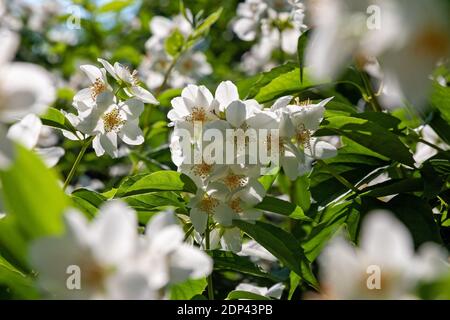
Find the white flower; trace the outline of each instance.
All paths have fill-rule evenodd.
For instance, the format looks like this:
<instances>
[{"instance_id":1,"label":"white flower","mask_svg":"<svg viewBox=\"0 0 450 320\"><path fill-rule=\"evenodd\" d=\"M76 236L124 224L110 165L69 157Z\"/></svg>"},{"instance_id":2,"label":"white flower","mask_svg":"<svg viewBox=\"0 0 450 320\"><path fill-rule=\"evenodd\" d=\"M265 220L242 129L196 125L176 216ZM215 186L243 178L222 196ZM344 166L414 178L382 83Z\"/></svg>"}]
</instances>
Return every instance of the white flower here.
<instances>
[{"instance_id":1,"label":"white flower","mask_svg":"<svg viewBox=\"0 0 450 320\"><path fill-rule=\"evenodd\" d=\"M422 1L418 0L408 1L401 0L397 1L385 0L369 1L321 0L312 2L312 17L313 23L316 27L306 51L306 64L310 66L312 74L318 78L323 79L330 77L336 77L353 58L362 64L374 57L378 58L386 79L397 84L400 92L396 94L403 96L418 107L422 105L430 87L429 76L439 60L448 56L450 49L450 31L448 19L445 14L448 10L447 6L440 1ZM380 20L372 21L365 12L370 5L377 5L381 13L381 17L370 17Z\"/></svg>"},{"instance_id":2,"label":"white flower","mask_svg":"<svg viewBox=\"0 0 450 320\"><path fill-rule=\"evenodd\" d=\"M261 246L260 244L253 240L252 240L245 242L242 246L242 250L237 254L243 256L248 256L255 259L268 261L271 262L276 262L277 258L271 254L268 250Z\"/></svg>"},{"instance_id":3,"label":"white flower","mask_svg":"<svg viewBox=\"0 0 450 320\"><path fill-rule=\"evenodd\" d=\"M134 261L138 239L136 230L137 224L135 213L120 202L114 202L104 206L93 222L89 223L83 215L76 211L69 211L65 216L66 234L60 237L38 239L31 247L31 264L39 274L39 282L42 288L55 298L72 298L103 299L120 298L112 296L112 289L120 282L124 293L130 293L127 287L135 285L132 279L121 273L123 265ZM79 268L80 284L79 290L68 287L70 283L69 277L72 272L70 268ZM140 298L133 295L124 298ZM121 292L114 289L118 295Z\"/></svg>"},{"instance_id":4,"label":"white flower","mask_svg":"<svg viewBox=\"0 0 450 320\"><path fill-rule=\"evenodd\" d=\"M188 279L204 278L212 272L212 260L207 254L192 246L183 243L184 233L176 223L172 212L164 212L155 216L147 226L145 236L138 234L136 213L121 202L113 201L102 206L99 213L90 224L83 215L76 211L71 211L66 214L66 234L62 236L39 239L31 245L31 264L39 274L39 282L42 288L48 292L51 297L58 298L93 299L163 299L168 285L182 282ZM77 284L72 270L79 270L79 287L69 287Z\"/></svg>"},{"instance_id":5,"label":"white flower","mask_svg":"<svg viewBox=\"0 0 450 320\"><path fill-rule=\"evenodd\" d=\"M177 30L186 37L192 32L192 27L188 20L181 14L180 14L170 19L162 16L154 16L150 23L150 29L152 33L152 37L147 41L145 45L147 50L151 51L155 49L164 49L164 40L171 35L173 31ZM188 15L190 15L190 11L187 9Z\"/></svg>"},{"instance_id":6,"label":"white flower","mask_svg":"<svg viewBox=\"0 0 450 320\"><path fill-rule=\"evenodd\" d=\"M255 285L244 283L242 283L237 286L235 290L240 291L244 291L253 293L262 296L269 298L280 299L282 294L285 287L282 283L278 283L269 288L265 287L260 287Z\"/></svg>"},{"instance_id":7,"label":"white flower","mask_svg":"<svg viewBox=\"0 0 450 320\"><path fill-rule=\"evenodd\" d=\"M174 125L181 122L188 123L192 126L196 122L203 124L218 119L214 113L217 103L214 99L210 91L204 86L188 85L182 92L180 97L173 98L171 102L172 108L167 115Z\"/></svg>"},{"instance_id":8,"label":"white flower","mask_svg":"<svg viewBox=\"0 0 450 320\"><path fill-rule=\"evenodd\" d=\"M88 88L83 89L77 92L73 98L74 102L74 106L80 111L84 111L92 106L95 102L98 96L103 93L108 91L112 93L112 87L108 83L105 69L101 69L95 66L91 65L83 65L79 68L87 75L92 85Z\"/></svg>"},{"instance_id":9,"label":"white flower","mask_svg":"<svg viewBox=\"0 0 450 320\"><path fill-rule=\"evenodd\" d=\"M409 232L401 223L390 214L383 211L379 211L369 215L363 223L359 248L355 248L341 238L336 238L322 253L319 260L321 268L321 280L325 296L332 299L396 299L409 298L413 296L413 290L419 281L429 281L438 276L443 272L448 271L448 266L445 262L445 256L436 245L428 244L423 245L415 255L413 241Z\"/></svg>"},{"instance_id":10,"label":"white flower","mask_svg":"<svg viewBox=\"0 0 450 320\"><path fill-rule=\"evenodd\" d=\"M142 272L146 274L148 283L152 288L159 289L171 284L179 283L189 279L197 279L205 277L212 272L212 259L205 253L194 247L182 242L185 236L181 227L176 224L173 212L164 212L152 218L146 229L145 237L141 243L141 254L138 260L138 267Z\"/></svg>"},{"instance_id":11,"label":"white flower","mask_svg":"<svg viewBox=\"0 0 450 320\"><path fill-rule=\"evenodd\" d=\"M94 136L93 143L93 147L97 155L100 156L106 153L113 157L118 157L117 139L118 137L125 143L129 145L141 145L144 141L143 133L139 127L139 117L144 109L144 104L139 100L133 98L124 102L116 103L112 94L108 92L104 92L98 97L95 105L80 114L80 122L76 128L83 133Z\"/></svg>"},{"instance_id":12,"label":"white flower","mask_svg":"<svg viewBox=\"0 0 450 320\"><path fill-rule=\"evenodd\" d=\"M322 120L325 109L324 105L329 102L332 98L325 99L317 104L313 104L309 101L305 103L290 104L292 98L290 95L277 99L270 109L265 109L259 112L255 112L247 121L251 127L259 129L274 129L279 130L279 140L278 150L280 154L279 164L283 168L284 172L291 180L295 180L298 176L308 172L311 168L311 164L314 159L326 159L335 156L337 151L334 146L324 141L319 140L313 137L314 132L317 130ZM272 137L267 136L267 145L269 149L277 147L272 145Z\"/></svg>"},{"instance_id":13,"label":"white flower","mask_svg":"<svg viewBox=\"0 0 450 320\"><path fill-rule=\"evenodd\" d=\"M65 153L63 148L57 147L40 147L40 138L44 128L40 119L35 114L29 114L20 121L9 128L7 137L23 145L27 148L34 151L42 157L47 166L52 167L56 165L59 160Z\"/></svg>"},{"instance_id":14,"label":"white flower","mask_svg":"<svg viewBox=\"0 0 450 320\"><path fill-rule=\"evenodd\" d=\"M135 70L131 72L129 68L117 62L115 62L113 67L108 61L102 59L97 60L103 65L106 70L115 80L119 81L119 84L125 84L126 86L124 89L128 96L136 98L140 100L144 103L154 104L155 105L160 104L157 100L149 91L145 89L140 86L140 81L137 76L138 72Z\"/></svg>"},{"instance_id":15,"label":"white flower","mask_svg":"<svg viewBox=\"0 0 450 320\"><path fill-rule=\"evenodd\" d=\"M203 234L207 226L208 218L210 217L223 225L231 226L232 221L232 216L228 213L230 212L218 211L218 207L225 198L228 193L224 185L217 184L211 184L204 189L202 188L198 188L197 193L189 202L190 212L190 218L193 226L198 233Z\"/></svg>"},{"instance_id":16,"label":"white flower","mask_svg":"<svg viewBox=\"0 0 450 320\"><path fill-rule=\"evenodd\" d=\"M233 31L237 34L239 38L245 41L251 41L255 39L257 35L258 30L260 26L260 20L261 16L267 8L267 4L261 0L247 0L243 3L239 3L237 9L237 18L233 25Z\"/></svg>"},{"instance_id":17,"label":"white flower","mask_svg":"<svg viewBox=\"0 0 450 320\"><path fill-rule=\"evenodd\" d=\"M5 29L0 29L0 39L2 44L0 50L0 123L11 123L19 120L31 113L38 114L44 113L55 97L55 89L50 75L42 68L34 64L21 62L9 62L14 56L18 47L19 39L17 34ZM6 137L6 129L1 124L0 133L0 168L8 168L14 155L12 143Z\"/></svg>"}]
</instances>

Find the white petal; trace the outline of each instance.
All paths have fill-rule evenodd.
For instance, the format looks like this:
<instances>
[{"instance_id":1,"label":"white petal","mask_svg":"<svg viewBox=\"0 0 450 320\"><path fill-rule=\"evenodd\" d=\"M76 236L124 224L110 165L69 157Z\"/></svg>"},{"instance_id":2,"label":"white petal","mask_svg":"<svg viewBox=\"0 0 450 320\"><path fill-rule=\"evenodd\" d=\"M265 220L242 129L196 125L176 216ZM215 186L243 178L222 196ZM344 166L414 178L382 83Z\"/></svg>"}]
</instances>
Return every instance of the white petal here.
<instances>
[{"instance_id":1,"label":"white petal","mask_svg":"<svg viewBox=\"0 0 450 320\"><path fill-rule=\"evenodd\" d=\"M129 99L119 105L119 108L126 113L127 120L137 120L144 110L144 106L143 102L137 99Z\"/></svg>"},{"instance_id":2,"label":"white petal","mask_svg":"<svg viewBox=\"0 0 450 320\"><path fill-rule=\"evenodd\" d=\"M7 79L7 81L2 81L2 98L0 101L0 119L4 122L13 122L19 120L30 113L41 114L45 112L49 106L54 100L56 95L55 88L50 74L44 69L34 64L19 62L14 62L2 68L2 79Z\"/></svg>"},{"instance_id":3,"label":"white petal","mask_svg":"<svg viewBox=\"0 0 450 320\"><path fill-rule=\"evenodd\" d=\"M94 149L96 152L97 156L102 156L105 152L113 158L117 158L118 156L117 141L117 134L114 132L109 132L105 134L100 134L96 136L93 141L93 145Z\"/></svg>"},{"instance_id":4,"label":"white petal","mask_svg":"<svg viewBox=\"0 0 450 320\"><path fill-rule=\"evenodd\" d=\"M214 212L214 220L223 226L231 226L234 216L233 210L227 205L220 203L216 208Z\"/></svg>"},{"instance_id":5,"label":"white petal","mask_svg":"<svg viewBox=\"0 0 450 320\"><path fill-rule=\"evenodd\" d=\"M137 225L137 220L135 212L122 202L118 201L108 202L101 207L98 215L95 219L91 226L92 233L95 238L92 249L96 258L106 265L114 265L122 263L124 259L130 259L137 245L137 235L136 231Z\"/></svg>"},{"instance_id":6,"label":"white petal","mask_svg":"<svg viewBox=\"0 0 450 320\"><path fill-rule=\"evenodd\" d=\"M74 107L80 110L81 111L85 111L88 107L94 103L94 101L92 98L92 91L90 88L86 88L77 92L73 98L74 101ZM86 102L83 104L75 103L76 102Z\"/></svg>"},{"instance_id":7,"label":"white petal","mask_svg":"<svg viewBox=\"0 0 450 320\"><path fill-rule=\"evenodd\" d=\"M293 97L291 96L286 96L278 98L272 106L271 109L271 111L275 111L279 109L285 108L288 104L289 106L290 101L292 101Z\"/></svg>"},{"instance_id":8,"label":"white petal","mask_svg":"<svg viewBox=\"0 0 450 320\"><path fill-rule=\"evenodd\" d=\"M281 283L278 283L269 288L266 294L266 296L271 297L276 299L280 299L285 288L285 285Z\"/></svg>"},{"instance_id":9,"label":"white petal","mask_svg":"<svg viewBox=\"0 0 450 320\"><path fill-rule=\"evenodd\" d=\"M103 66L108 73L115 79L118 80L118 78L116 74L113 66L107 61L103 59L99 58L100 59L97 59Z\"/></svg>"},{"instance_id":10,"label":"white petal","mask_svg":"<svg viewBox=\"0 0 450 320\"><path fill-rule=\"evenodd\" d=\"M17 50L19 43L19 36L15 33L7 29L3 28L0 31L0 41L2 44L0 47L0 67L13 59Z\"/></svg>"},{"instance_id":11,"label":"white petal","mask_svg":"<svg viewBox=\"0 0 450 320\"><path fill-rule=\"evenodd\" d=\"M237 228L232 228L230 229L226 229L222 237L222 242L221 240L222 245L225 250L229 250L234 252L238 252L241 251L242 247L242 238L241 231Z\"/></svg>"},{"instance_id":12,"label":"white petal","mask_svg":"<svg viewBox=\"0 0 450 320\"><path fill-rule=\"evenodd\" d=\"M204 212L199 209L195 207L191 209L190 214L191 221L196 231L202 234L203 234L206 228L208 218L208 214Z\"/></svg>"},{"instance_id":13,"label":"white petal","mask_svg":"<svg viewBox=\"0 0 450 320\"><path fill-rule=\"evenodd\" d=\"M305 153L315 159L328 159L336 156L337 155L337 151L336 147L325 141L322 141L314 138L310 140L311 150L308 148L305 149Z\"/></svg>"},{"instance_id":14,"label":"white petal","mask_svg":"<svg viewBox=\"0 0 450 320\"><path fill-rule=\"evenodd\" d=\"M414 252L414 247L412 238L407 228L390 213L383 211L376 211L367 216L363 223L361 231L360 247L365 251L372 263L377 264L381 267L385 266L404 269L411 263Z\"/></svg>"},{"instance_id":15,"label":"white petal","mask_svg":"<svg viewBox=\"0 0 450 320\"><path fill-rule=\"evenodd\" d=\"M79 67L88 77L91 82L93 83L98 79L104 80L104 75L100 69L100 68L97 67L92 65L83 65Z\"/></svg>"},{"instance_id":16,"label":"white petal","mask_svg":"<svg viewBox=\"0 0 450 320\"><path fill-rule=\"evenodd\" d=\"M188 279L189 278L193 279L197 279L205 277L209 275L212 271L213 262L211 258L205 253L198 249L185 244L182 244L179 249L174 252L171 257L171 283L178 283Z\"/></svg>"},{"instance_id":17,"label":"white petal","mask_svg":"<svg viewBox=\"0 0 450 320\"><path fill-rule=\"evenodd\" d=\"M129 69L123 65L117 62L115 62L114 65L115 74L116 74L118 78L127 83L133 83L133 78Z\"/></svg>"},{"instance_id":18,"label":"white petal","mask_svg":"<svg viewBox=\"0 0 450 320\"><path fill-rule=\"evenodd\" d=\"M127 121L123 126L118 134L118 135L122 141L129 145L139 145L143 143L144 141L143 133L141 129L139 127L139 123L138 119L133 121Z\"/></svg>"},{"instance_id":19,"label":"white petal","mask_svg":"<svg viewBox=\"0 0 450 320\"><path fill-rule=\"evenodd\" d=\"M40 132L42 128L42 124L41 120L37 116L33 114L29 114L20 121L9 128L7 136L11 139L25 146L26 148L31 149L35 147L38 141Z\"/></svg>"},{"instance_id":20,"label":"white petal","mask_svg":"<svg viewBox=\"0 0 450 320\"><path fill-rule=\"evenodd\" d=\"M50 147L46 148L36 148L35 151L38 155L39 154L44 161L48 167L52 167L56 165L62 156L64 156L65 152L64 148L58 147Z\"/></svg>"},{"instance_id":21,"label":"white petal","mask_svg":"<svg viewBox=\"0 0 450 320\"><path fill-rule=\"evenodd\" d=\"M224 108L228 106L232 101L239 100L239 96L237 87L230 81L224 81L219 84L219 85L216 90L215 95L215 99L219 102L221 109L220 111L224 111Z\"/></svg>"},{"instance_id":22,"label":"white petal","mask_svg":"<svg viewBox=\"0 0 450 320\"><path fill-rule=\"evenodd\" d=\"M252 19L243 18L238 20L237 20L233 27L233 31L237 34L239 38L245 41L251 41L255 39L256 35L256 29L257 21Z\"/></svg>"},{"instance_id":23,"label":"white petal","mask_svg":"<svg viewBox=\"0 0 450 320\"><path fill-rule=\"evenodd\" d=\"M159 103L157 99L147 90L141 87L137 86L133 86L127 90L129 94L129 95L135 97L145 103L156 105L160 104Z\"/></svg>"},{"instance_id":24,"label":"white petal","mask_svg":"<svg viewBox=\"0 0 450 320\"><path fill-rule=\"evenodd\" d=\"M226 114L226 118L229 123L236 128L238 128L245 122L246 118L246 108L244 104L240 101L233 101L225 110Z\"/></svg>"},{"instance_id":25,"label":"white petal","mask_svg":"<svg viewBox=\"0 0 450 320\"><path fill-rule=\"evenodd\" d=\"M299 172L299 161L298 159L293 153L286 151L284 155L280 157L280 163L286 176L292 181L296 180L300 173Z\"/></svg>"}]
</instances>

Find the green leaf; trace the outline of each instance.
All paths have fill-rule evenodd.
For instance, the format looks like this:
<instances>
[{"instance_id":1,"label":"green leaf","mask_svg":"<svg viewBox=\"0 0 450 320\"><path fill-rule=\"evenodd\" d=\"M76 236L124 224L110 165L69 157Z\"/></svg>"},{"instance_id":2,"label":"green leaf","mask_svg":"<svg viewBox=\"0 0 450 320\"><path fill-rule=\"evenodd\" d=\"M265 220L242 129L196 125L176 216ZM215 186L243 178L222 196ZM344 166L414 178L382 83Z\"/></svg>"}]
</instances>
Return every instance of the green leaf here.
<instances>
[{"instance_id":1,"label":"green leaf","mask_svg":"<svg viewBox=\"0 0 450 320\"><path fill-rule=\"evenodd\" d=\"M299 275L301 278L315 288L318 288L318 283L311 271L309 262L306 258L299 242L289 233L271 224L264 223L259 221L251 223L240 220L234 220L234 224L265 248L276 257L288 268Z\"/></svg>"},{"instance_id":2,"label":"green leaf","mask_svg":"<svg viewBox=\"0 0 450 320\"><path fill-rule=\"evenodd\" d=\"M242 299L247 300L265 300L263 301L269 300L273 300L269 298L261 295L246 291L234 290L229 293L226 299L227 300L238 300Z\"/></svg>"},{"instance_id":3,"label":"green leaf","mask_svg":"<svg viewBox=\"0 0 450 320\"><path fill-rule=\"evenodd\" d=\"M305 31L307 32L302 33L298 39L297 48L297 54L300 71L300 83L303 83L303 79L304 61L304 54L309 35L310 30Z\"/></svg>"},{"instance_id":4,"label":"green leaf","mask_svg":"<svg viewBox=\"0 0 450 320\"><path fill-rule=\"evenodd\" d=\"M417 247L424 243L431 241L441 244L442 242L438 227L433 217L433 213L431 208L427 202L420 198L412 195L404 194L400 194L388 202L388 208L395 213L396 217L406 225L410 231L413 237L416 248Z\"/></svg>"},{"instance_id":5,"label":"green leaf","mask_svg":"<svg viewBox=\"0 0 450 320\"><path fill-rule=\"evenodd\" d=\"M94 191L82 188L74 191L71 194L73 202L77 205L77 207L89 214L91 217L95 216L99 208L103 203L107 201L106 197Z\"/></svg>"},{"instance_id":6,"label":"green leaf","mask_svg":"<svg viewBox=\"0 0 450 320\"><path fill-rule=\"evenodd\" d=\"M284 71L262 87L259 87L261 83L257 83L255 90L258 89L257 94L253 98L262 103L266 103L282 96L294 94L318 84L310 80L307 69L304 70L304 78L302 83L299 82L300 74L300 69L297 67L287 72ZM270 73L273 72L280 73L278 72L282 71L276 68L265 74L261 80L262 81L268 80L268 77L273 77L274 75ZM289 63L278 68L286 67L293 64L289 64Z\"/></svg>"},{"instance_id":7,"label":"green leaf","mask_svg":"<svg viewBox=\"0 0 450 320\"><path fill-rule=\"evenodd\" d=\"M58 110L54 108L49 108L46 114L42 116L41 115L41 120L44 125L59 129L68 131L74 133L76 132L76 130L65 116Z\"/></svg>"},{"instance_id":8,"label":"green leaf","mask_svg":"<svg viewBox=\"0 0 450 320\"><path fill-rule=\"evenodd\" d=\"M359 201L356 200L352 201L347 201L342 203L331 205L325 208L321 214L321 219L318 224L314 226L307 238L302 244L306 256L310 261L314 261L327 243L344 224L345 224L351 215L359 216L360 209L360 205Z\"/></svg>"},{"instance_id":9,"label":"green leaf","mask_svg":"<svg viewBox=\"0 0 450 320\"><path fill-rule=\"evenodd\" d=\"M172 32L165 40L165 44L164 42L166 52L171 56L174 57L179 54L182 50L185 42L185 39L182 33L177 29L176 29L172 31Z\"/></svg>"},{"instance_id":10,"label":"green leaf","mask_svg":"<svg viewBox=\"0 0 450 320\"><path fill-rule=\"evenodd\" d=\"M311 218L305 215L301 207L298 206L287 201L282 200L271 196L266 196L262 201L262 202L256 205L255 208L270 212L275 213L289 217L293 219L307 221L311 221Z\"/></svg>"},{"instance_id":11,"label":"green leaf","mask_svg":"<svg viewBox=\"0 0 450 320\"><path fill-rule=\"evenodd\" d=\"M20 146L16 146L16 157L12 166L7 170L0 173L1 180L3 188L3 200L6 213L13 215L21 230L29 239L45 236L57 234L63 231L62 217L63 213L70 203L68 198L61 188L57 177L53 170L49 169L36 154Z\"/></svg>"},{"instance_id":12,"label":"green leaf","mask_svg":"<svg viewBox=\"0 0 450 320\"><path fill-rule=\"evenodd\" d=\"M401 193L414 192L422 191L424 186L422 179L418 178L410 178L406 179L395 179L387 181L377 184L365 189L362 195L374 197L382 197Z\"/></svg>"},{"instance_id":13,"label":"green leaf","mask_svg":"<svg viewBox=\"0 0 450 320\"><path fill-rule=\"evenodd\" d=\"M450 124L450 110L449 106L450 98L450 87L445 87L439 84L438 82L434 81L433 84L433 90L431 96L431 103L433 107L439 110L443 119L447 121L448 124Z\"/></svg>"},{"instance_id":14,"label":"green leaf","mask_svg":"<svg viewBox=\"0 0 450 320\"><path fill-rule=\"evenodd\" d=\"M354 117L340 116L336 116L324 120L323 127L332 131L339 135L343 135L367 148L391 159L407 165L414 168L414 161L412 155L409 150L396 135L385 128L369 120Z\"/></svg>"},{"instance_id":15,"label":"green leaf","mask_svg":"<svg viewBox=\"0 0 450 320\"><path fill-rule=\"evenodd\" d=\"M219 271L233 271L257 277L270 279L277 282L285 280L273 274L268 273L261 269L247 258L237 255L232 252L226 251L215 250L209 252L214 261L214 270Z\"/></svg>"},{"instance_id":16,"label":"green leaf","mask_svg":"<svg viewBox=\"0 0 450 320\"><path fill-rule=\"evenodd\" d=\"M39 296L35 287L32 279L18 270L0 255L0 296L1 294L1 285L6 286L10 292L8 293L12 299L37 299Z\"/></svg>"},{"instance_id":17,"label":"green leaf","mask_svg":"<svg viewBox=\"0 0 450 320\"><path fill-rule=\"evenodd\" d=\"M262 88L270 84L274 80L283 75L289 72L296 70L297 66L294 62L288 62L284 64L276 67L266 72L254 76L239 83L238 84L239 91L241 95L244 95L247 99L255 97L259 92ZM245 91L248 91L245 95Z\"/></svg>"},{"instance_id":18,"label":"green leaf","mask_svg":"<svg viewBox=\"0 0 450 320\"><path fill-rule=\"evenodd\" d=\"M196 39L200 37L204 36L204 34L208 32L210 28L219 18L223 10L224 9L220 8L214 12L207 17L194 31L191 37L192 39Z\"/></svg>"},{"instance_id":19,"label":"green leaf","mask_svg":"<svg viewBox=\"0 0 450 320\"><path fill-rule=\"evenodd\" d=\"M98 14L99 13L114 12L116 12L120 11L129 6L133 3L133 0L116 0L105 3L97 9Z\"/></svg>"},{"instance_id":20,"label":"green leaf","mask_svg":"<svg viewBox=\"0 0 450 320\"><path fill-rule=\"evenodd\" d=\"M128 179L123 183L126 185L121 185L118 190L115 197L122 197L134 195L144 194L156 191L182 191L192 193L196 192L197 188L194 182L187 176L178 172L172 171L158 171L150 174L140 175L137 177Z\"/></svg>"},{"instance_id":21,"label":"green leaf","mask_svg":"<svg viewBox=\"0 0 450 320\"><path fill-rule=\"evenodd\" d=\"M194 280L190 279L180 284L172 285L170 288L170 300L190 300L196 296L201 295L207 286L207 281L205 277L200 279Z\"/></svg>"}]
</instances>

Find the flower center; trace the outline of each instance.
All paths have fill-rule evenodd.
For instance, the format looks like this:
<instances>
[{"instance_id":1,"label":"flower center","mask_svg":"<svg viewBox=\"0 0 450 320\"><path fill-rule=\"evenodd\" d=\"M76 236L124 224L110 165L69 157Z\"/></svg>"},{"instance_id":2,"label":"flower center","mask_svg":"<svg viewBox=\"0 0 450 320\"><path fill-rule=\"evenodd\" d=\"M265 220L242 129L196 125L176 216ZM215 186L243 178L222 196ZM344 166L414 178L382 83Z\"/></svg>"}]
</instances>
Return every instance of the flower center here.
<instances>
[{"instance_id":1,"label":"flower center","mask_svg":"<svg viewBox=\"0 0 450 320\"><path fill-rule=\"evenodd\" d=\"M228 174L224 179L224 182L226 186L230 188L232 190L236 189L239 187L244 187L248 181L248 178L244 176L240 175L236 175L231 173L232 174Z\"/></svg>"},{"instance_id":2,"label":"flower center","mask_svg":"<svg viewBox=\"0 0 450 320\"><path fill-rule=\"evenodd\" d=\"M203 123L207 121L208 120L208 116L206 111L205 108L201 107L193 107L190 115L186 116L186 121L193 122L201 122Z\"/></svg>"},{"instance_id":3,"label":"flower center","mask_svg":"<svg viewBox=\"0 0 450 320\"><path fill-rule=\"evenodd\" d=\"M450 50L450 46L448 36L445 32L435 27L430 26L419 34L416 39L415 44L415 50L419 53L437 59L446 56Z\"/></svg>"},{"instance_id":4,"label":"flower center","mask_svg":"<svg viewBox=\"0 0 450 320\"><path fill-rule=\"evenodd\" d=\"M202 163L194 165L191 171L194 175L201 177L203 179L204 179L211 173L213 165L212 164Z\"/></svg>"},{"instance_id":5,"label":"flower center","mask_svg":"<svg viewBox=\"0 0 450 320\"><path fill-rule=\"evenodd\" d=\"M231 200L229 204L230 208L236 213L238 213L238 214L243 212L243 209L241 207L241 203L239 198L234 198L236 199Z\"/></svg>"},{"instance_id":6,"label":"flower center","mask_svg":"<svg viewBox=\"0 0 450 320\"><path fill-rule=\"evenodd\" d=\"M310 145L311 135L311 131L305 128L304 124L300 124L296 131L296 135L295 138L299 144L300 144L305 148L311 149L311 143Z\"/></svg>"},{"instance_id":7,"label":"flower center","mask_svg":"<svg viewBox=\"0 0 450 320\"><path fill-rule=\"evenodd\" d=\"M102 92L106 91L107 87L106 85L101 78L97 78L90 88L91 90L91 96L94 101Z\"/></svg>"},{"instance_id":8,"label":"flower center","mask_svg":"<svg viewBox=\"0 0 450 320\"><path fill-rule=\"evenodd\" d=\"M219 202L218 200L213 197L206 194L205 194L199 205L200 210L209 214L212 214L215 208L218 206Z\"/></svg>"},{"instance_id":9,"label":"flower center","mask_svg":"<svg viewBox=\"0 0 450 320\"><path fill-rule=\"evenodd\" d=\"M102 118L104 125L105 131L108 132L115 131L115 132L119 131L121 127L124 123L125 121L121 116L119 112L119 109L116 108L111 111L103 115Z\"/></svg>"}]
</instances>

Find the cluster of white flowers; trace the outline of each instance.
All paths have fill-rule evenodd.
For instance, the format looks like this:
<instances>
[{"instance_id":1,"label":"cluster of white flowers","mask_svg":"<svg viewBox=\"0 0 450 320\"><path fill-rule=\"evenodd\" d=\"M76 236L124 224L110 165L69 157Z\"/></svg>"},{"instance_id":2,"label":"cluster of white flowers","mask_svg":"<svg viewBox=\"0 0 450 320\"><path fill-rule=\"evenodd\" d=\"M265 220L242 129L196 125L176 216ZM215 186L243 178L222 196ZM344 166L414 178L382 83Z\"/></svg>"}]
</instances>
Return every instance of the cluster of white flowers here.
<instances>
[{"instance_id":1,"label":"cluster of white flowers","mask_svg":"<svg viewBox=\"0 0 450 320\"><path fill-rule=\"evenodd\" d=\"M171 19L161 16L157 16L153 17L150 23L150 28L152 35L148 40L145 45L147 52L146 56L138 69L142 75L147 86L151 89L155 89L162 86L166 75L170 72L169 76L166 81L168 86L174 88L182 87L188 84L196 83L197 80L212 73L212 69L206 58L205 54L192 48L183 54L175 63L173 57L166 52L165 43L167 38L176 30L186 41L193 31L193 27L183 14L179 14ZM191 17L190 11L186 10L186 14ZM175 64L169 72L169 69L174 62Z\"/></svg>"},{"instance_id":2,"label":"cluster of white flowers","mask_svg":"<svg viewBox=\"0 0 450 320\"><path fill-rule=\"evenodd\" d=\"M306 26L303 22L305 9L303 3L297 0L247 0L237 6L237 17L233 24L233 30L239 38L245 41L251 41L258 40L256 44L252 47L250 51L244 54L242 64L243 70L249 73L254 73L266 69L271 66L272 52L277 48L290 55L296 54L297 49L297 41L300 35L306 30Z\"/></svg>"},{"instance_id":3,"label":"cluster of white flowers","mask_svg":"<svg viewBox=\"0 0 450 320\"><path fill-rule=\"evenodd\" d=\"M450 29L447 15L448 7L441 1L402 0L398 1L388 0L362 1L332 0L313 0L308 7L311 12L311 22L315 27L306 52L306 62L311 68L312 74L317 78L326 79L338 76L342 69L354 59L360 67L364 67L375 58L379 60L380 70L376 73L381 75L383 80L384 92L388 97L381 97L381 102L386 99L385 107L396 107L404 105L405 98L415 106L420 107L426 99L430 85L429 77L438 62L442 59L447 59L450 52Z\"/></svg>"},{"instance_id":4,"label":"cluster of white flowers","mask_svg":"<svg viewBox=\"0 0 450 320\"><path fill-rule=\"evenodd\" d=\"M138 234L138 227L136 213L121 202L113 201L104 205L100 210L98 215L92 222L88 222L84 215L74 210L69 211L65 216L66 233L59 237L42 238L33 243L30 256L32 265L38 273L39 283L42 289L48 292L51 298L88 299L166 299L170 286L191 279L204 278L212 272L212 260L207 254L198 249L183 242L184 232L176 222L173 212L163 212L153 217L147 227L144 235Z\"/></svg>"},{"instance_id":5,"label":"cluster of white flowers","mask_svg":"<svg viewBox=\"0 0 450 320\"><path fill-rule=\"evenodd\" d=\"M98 59L104 68L99 68L92 65L84 65L80 68L85 72L91 83L91 87L80 90L74 97L73 105L78 111L78 115L70 114L66 115L69 120L80 133L76 135L65 132L66 137L73 140L92 138L93 147L98 157L106 153L112 157L119 157L118 138L127 145L141 145L144 141L143 133L139 126L139 118L144 109L144 103L155 104L159 103L152 94L141 86L136 71L131 71L126 67L117 62L113 65L102 59ZM113 78L118 85L118 89L114 91L113 87L108 83L108 75ZM117 93L122 91L129 98L123 102Z\"/></svg>"},{"instance_id":6,"label":"cluster of white flowers","mask_svg":"<svg viewBox=\"0 0 450 320\"><path fill-rule=\"evenodd\" d=\"M182 91L181 96L172 99L172 108L167 115L174 127L171 143L172 160L178 167L179 171L191 177L198 187L198 192L190 201L190 217L195 230L202 235L209 226L208 220L218 223L218 229L212 230L211 236L213 244L222 238L222 246L229 250L241 251L241 233L237 228L233 228L233 219L253 221L261 217L261 211L254 208L264 198L266 191L258 180L262 173L271 172L263 169L270 165L281 165L286 175L293 180L310 169L311 159L333 157L337 150L331 145L312 136L323 118L324 106L331 98L314 105L309 101L302 103L290 96L282 97L275 102L270 109L266 109L255 100L240 100L237 88L231 81L225 81L219 85L214 95L204 86L189 85ZM277 153L266 162L257 156L254 148L259 142L267 151ZM193 160L192 152L200 151L200 156ZM256 132L252 137L248 132Z\"/></svg>"},{"instance_id":7,"label":"cluster of white flowers","mask_svg":"<svg viewBox=\"0 0 450 320\"><path fill-rule=\"evenodd\" d=\"M390 213L383 210L369 214L363 222L359 244L359 248L355 248L341 237L335 238L325 249L319 259L321 270L321 282L323 289L323 298L332 299L407 299L416 298L410 295L420 282L432 281L449 270L446 250L434 243L425 243L419 249L419 253L415 253L413 240L407 228Z\"/></svg>"}]
</instances>

